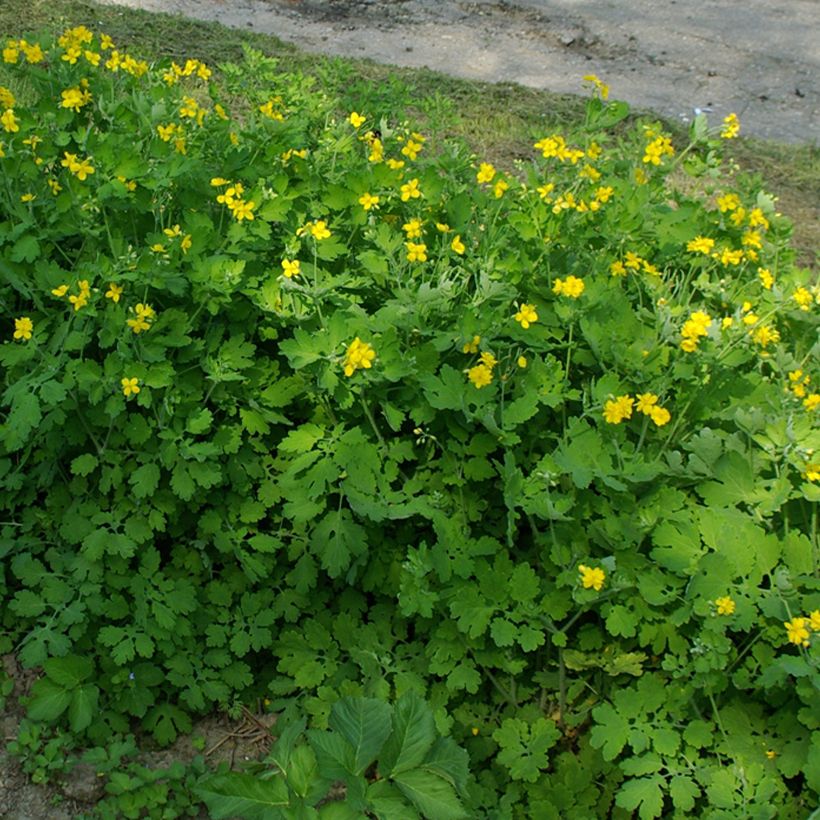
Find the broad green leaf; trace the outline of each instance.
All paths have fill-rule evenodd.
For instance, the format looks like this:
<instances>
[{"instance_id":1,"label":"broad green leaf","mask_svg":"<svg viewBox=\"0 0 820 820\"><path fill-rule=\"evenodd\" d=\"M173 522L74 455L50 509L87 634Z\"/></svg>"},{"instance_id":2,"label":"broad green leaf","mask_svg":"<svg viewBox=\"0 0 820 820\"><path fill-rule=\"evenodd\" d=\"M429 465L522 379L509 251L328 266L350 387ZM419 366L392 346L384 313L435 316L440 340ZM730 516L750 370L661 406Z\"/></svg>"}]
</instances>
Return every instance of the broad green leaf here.
<instances>
[{"instance_id":1,"label":"broad green leaf","mask_svg":"<svg viewBox=\"0 0 820 820\"><path fill-rule=\"evenodd\" d=\"M90 725L97 710L99 691L97 686L89 684L74 690L68 709L69 723L72 731L78 733L83 731Z\"/></svg>"},{"instance_id":2,"label":"broad green leaf","mask_svg":"<svg viewBox=\"0 0 820 820\"><path fill-rule=\"evenodd\" d=\"M369 785L366 794L367 801L380 820L419 820L420 815L411 803L396 786L385 780L379 780ZM361 820L361 816L357 815L353 820Z\"/></svg>"},{"instance_id":3,"label":"broad green leaf","mask_svg":"<svg viewBox=\"0 0 820 820\"><path fill-rule=\"evenodd\" d=\"M436 409L461 409L464 405L465 390L474 388L466 382L466 376L448 365L443 365L438 376L428 373L422 375L419 380L423 388L425 396L431 406Z\"/></svg>"},{"instance_id":4,"label":"broad green leaf","mask_svg":"<svg viewBox=\"0 0 820 820\"><path fill-rule=\"evenodd\" d=\"M369 765L375 760L391 732L391 709L387 704L372 698L348 697L334 703L329 720L329 727L343 737L353 748L354 774L362 774Z\"/></svg>"},{"instance_id":5,"label":"broad green leaf","mask_svg":"<svg viewBox=\"0 0 820 820\"><path fill-rule=\"evenodd\" d=\"M423 815L438 820L457 820L468 816L464 810L452 786L434 773L419 769L413 769L396 775L392 779L404 795L410 799Z\"/></svg>"},{"instance_id":6,"label":"broad green leaf","mask_svg":"<svg viewBox=\"0 0 820 820\"><path fill-rule=\"evenodd\" d=\"M380 769L382 774L391 776L396 773L419 766L436 740L436 731L433 715L428 705L414 692L406 692L394 705L392 719L392 733L386 743L379 759Z\"/></svg>"},{"instance_id":7,"label":"broad green leaf","mask_svg":"<svg viewBox=\"0 0 820 820\"><path fill-rule=\"evenodd\" d=\"M677 775L672 777L669 783L669 792L676 809L680 811L689 812L694 808L696 799L701 793L700 787L696 784L692 778L682 775Z\"/></svg>"},{"instance_id":8,"label":"broad green leaf","mask_svg":"<svg viewBox=\"0 0 820 820\"><path fill-rule=\"evenodd\" d=\"M265 780L249 774L233 772L230 773L205 777L194 787L194 791L208 806L209 816L217 820L240 817L244 820L279 820L284 817L281 810L289 806L289 796L286 782L280 777Z\"/></svg>"},{"instance_id":9,"label":"broad green leaf","mask_svg":"<svg viewBox=\"0 0 820 820\"><path fill-rule=\"evenodd\" d=\"M334 733L315 730L308 730L307 735L308 740L316 755L320 772L323 777L334 780L344 780L355 771L355 760L353 747L342 737Z\"/></svg>"},{"instance_id":10,"label":"broad green leaf","mask_svg":"<svg viewBox=\"0 0 820 820\"><path fill-rule=\"evenodd\" d=\"M38 721L52 721L58 718L69 706L72 700L72 692L65 688L47 679L40 679L33 684L30 698L28 703L27 712L29 718Z\"/></svg>"},{"instance_id":11,"label":"broad green leaf","mask_svg":"<svg viewBox=\"0 0 820 820\"><path fill-rule=\"evenodd\" d=\"M74 655L69 655L61 658L50 658L44 664L44 671L49 678L60 686L67 688L75 688L92 675L94 670L93 661L88 658Z\"/></svg>"},{"instance_id":12,"label":"broad green leaf","mask_svg":"<svg viewBox=\"0 0 820 820\"><path fill-rule=\"evenodd\" d=\"M461 793L466 789L469 772L469 759L467 751L460 747L451 737L439 737L425 758L421 767L435 773L449 782Z\"/></svg>"}]
</instances>

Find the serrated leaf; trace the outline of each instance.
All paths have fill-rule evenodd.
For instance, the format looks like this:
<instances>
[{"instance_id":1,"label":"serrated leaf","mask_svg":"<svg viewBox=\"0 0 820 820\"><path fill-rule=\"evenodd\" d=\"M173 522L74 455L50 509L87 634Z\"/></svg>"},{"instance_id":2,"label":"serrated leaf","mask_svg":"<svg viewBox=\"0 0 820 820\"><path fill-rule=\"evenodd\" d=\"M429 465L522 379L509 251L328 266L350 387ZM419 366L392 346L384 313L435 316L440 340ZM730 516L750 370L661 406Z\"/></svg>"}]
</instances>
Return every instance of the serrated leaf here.
<instances>
[{"instance_id":1,"label":"serrated leaf","mask_svg":"<svg viewBox=\"0 0 820 820\"><path fill-rule=\"evenodd\" d=\"M627 743L630 722L609 704L605 703L594 708L593 715L596 723L590 734L590 744L595 748L601 749L604 760L611 761L615 759Z\"/></svg>"},{"instance_id":2,"label":"serrated leaf","mask_svg":"<svg viewBox=\"0 0 820 820\"><path fill-rule=\"evenodd\" d=\"M244 820L278 820L283 817L281 809L290 805L287 784L281 777L263 780L253 775L235 772L226 774L204 777L193 790L208 806L209 816L217 820L240 817Z\"/></svg>"},{"instance_id":3,"label":"serrated leaf","mask_svg":"<svg viewBox=\"0 0 820 820\"><path fill-rule=\"evenodd\" d=\"M341 509L328 512L314 530L311 536L312 550L318 557L322 566L331 578L338 578L350 565L352 558L360 555L367 550L367 531L355 522L349 510Z\"/></svg>"},{"instance_id":4,"label":"serrated leaf","mask_svg":"<svg viewBox=\"0 0 820 820\"><path fill-rule=\"evenodd\" d=\"M425 758L421 767L437 774L452 784L460 794L466 789L469 772L469 757L467 751L460 747L451 737L439 737Z\"/></svg>"},{"instance_id":5,"label":"serrated leaf","mask_svg":"<svg viewBox=\"0 0 820 820\"><path fill-rule=\"evenodd\" d=\"M419 820L420 814L397 787L385 780L380 780L369 785L366 794L366 798L379 820ZM361 815L357 814L352 820L361 820Z\"/></svg>"},{"instance_id":6,"label":"serrated leaf","mask_svg":"<svg viewBox=\"0 0 820 820\"><path fill-rule=\"evenodd\" d=\"M156 490L159 483L161 473L159 467L155 464L148 463L141 466L132 472L129 478L134 494L138 498L145 498L153 494Z\"/></svg>"},{"instance_id":7,"label":"serrated leaf","mask_svg":"<svg viewBox=\"0 0 820 820\"><path fill-rule=\"evenodd\" d=\"M392 732L382 751L379 762L382 773L390 775L419 766L437 738L433 715L428 705L414 692L406 692L394 705L392 719Z\"/></svg>"},{"instance_id":8,"label":"serrated leaf","mask_svg":"<svg viewBox=\"0 0 820 820\"><path fill-rule=\"evenodd\" d=\"M669 792L676 809L685 812L689 812L694 808L697 797L699 797L701 792L700 787L689 777L681 775L677 775L672 777L669 783Z\"/></svg>"},{"instance_id":9,"label":"serrated leaf","mask_svg":"<svg viewBox=\"0 0 820 820\"><path fill-rule=\"evenodd\" d=\"M324 732L310 729L307 733L308 741L316 754L319 765L319 769L324 777L334 780L343 780L354 773L355 764L354 751L351 745L342 737L331 732Z\"/></svg>"},{"instance_id":10,"label":"serrated leaf","mask_svg":"<svg viewBox=\"0 0 820 820\"><path fill-rule=\"evenodd\" d=\"M331 729L337 732L352 746L354 755L354 774L362 774L378 755L391 732L391 708L381 701L372 698L348 697L337 702L332 709L328 724Z\"/></svg>"},{"instance_id":11,"label":"serrated leaf","mask_svg":"<svg viewBox=\"0 0 820 820\"><path fill-rule=\"evenodd\" d=\"M425 397L431 406L436 409L461 409L464 405L464 398L466 387L466 376L449 365L443 365L438 376L428 373L421 376L419 380L423 388Z\"/></svg>"},{"instance_id":12,"label":"serrated leaf","mask_svg":"<svg viewBox=\"0 0 820 820\"><path fill-rule=\"evenodd\" d=\"M660 775L651 777L628 780L623 784L616 797L616 804L620 807L633 811L637 809L640 820L651 820L661 815L663 808L663 795L662 786L665 781Z\"/></svg>"},{"instance_id":13,"label":"serrated leaf","mask_svg":"<svg viewBox=\"0 0 820 820\"><path fill-rule=\"evenodd\" d=\"M452 786L444 780L431 772L419 769L415 769L399 773L392 779L403 794L410 799L423 815L438 820L458 820L467 816Z\"/></svg>"}]
</instances>

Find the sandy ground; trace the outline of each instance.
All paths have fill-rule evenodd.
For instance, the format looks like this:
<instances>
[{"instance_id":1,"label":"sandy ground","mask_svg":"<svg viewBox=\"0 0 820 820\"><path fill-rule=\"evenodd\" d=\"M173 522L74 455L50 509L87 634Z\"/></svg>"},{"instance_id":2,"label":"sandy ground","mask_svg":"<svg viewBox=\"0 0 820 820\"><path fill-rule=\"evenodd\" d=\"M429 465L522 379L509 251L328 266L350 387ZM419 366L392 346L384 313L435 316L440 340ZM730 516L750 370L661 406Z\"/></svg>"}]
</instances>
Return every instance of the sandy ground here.
<instances>
[{"instance_id":1,"label":"sandy ground","mask_svg":"<svg viewBox=\"0 0 820 820\"><path fill-rule=\"evenodd\" d=\"M733 110L740 116L745 134L789 142L817 142L820 134L820 2L816 0L584 0L518 0L511 2L437 0L100 0L105 3L183 15L273 34L313 53L372 58L378 62L410 67L426 67L464 78L517 83L558 92L579 92L581 76L594 72L611 85L613 96L672 118L687 121L695 108L710 109L715 122Z\"/></svg>"}]
</instances>

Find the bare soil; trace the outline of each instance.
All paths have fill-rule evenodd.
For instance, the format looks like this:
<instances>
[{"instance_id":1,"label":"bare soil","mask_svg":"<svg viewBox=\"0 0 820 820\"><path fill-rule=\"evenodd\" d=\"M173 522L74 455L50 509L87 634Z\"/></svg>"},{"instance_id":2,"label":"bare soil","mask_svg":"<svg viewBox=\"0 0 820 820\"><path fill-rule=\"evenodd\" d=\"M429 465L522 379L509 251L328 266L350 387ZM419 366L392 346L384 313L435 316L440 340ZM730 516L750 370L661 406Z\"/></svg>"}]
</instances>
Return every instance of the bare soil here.
<instances>
[{"instance_id":1,"label":"bare soil","mask_svg":"<svg viewBox=\"0 0 820 820\"><path fill-rule=\"evenodd\" d=\"M459 77L496 82L510 82L560 93L580 92L581 76L593 72L611 85L613 96L672 119L688 121L696 108L711 112L715 123L734 110L740 117L745 134L786 142L816 143L820 129L820 97L817 81L820 71L820 4L814 0L697 0L516 0L512 2L449 0L100 0L104 3L180 15L269 33L312 53L371 58L378 62L407 67L425 67Z\"/></svg>"}]
</instances>

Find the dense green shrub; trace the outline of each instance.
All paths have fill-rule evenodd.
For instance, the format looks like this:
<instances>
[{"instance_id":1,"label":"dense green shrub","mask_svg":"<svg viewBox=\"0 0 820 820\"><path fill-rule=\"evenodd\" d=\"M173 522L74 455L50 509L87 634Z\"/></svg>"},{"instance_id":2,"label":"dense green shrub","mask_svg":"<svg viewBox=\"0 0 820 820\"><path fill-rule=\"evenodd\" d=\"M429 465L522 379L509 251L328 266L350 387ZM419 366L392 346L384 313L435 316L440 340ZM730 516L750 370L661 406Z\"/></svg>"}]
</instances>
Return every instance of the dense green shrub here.
<instances>
[{"instance_id":1,"label":"dense green shrub","mask_svg":"<svg viewBox=\"0 0 820 820\"><path fill-rule=\"evenodd\" d=\"M151 68L80 27L53 43L11 42L3 52L9 87L0 89L0 306L3 312L0 565L0 649L45 672L28 704L32 718L59 722L98 744L138 723L162 743L189 729L192 714L266 695L285 721L304 715L320 731L343 695L392 699L413 691L432 704L437 729L468 749L472 775L465 804L472 817L672 816L803 818L820 790L818 661L818 290L793 263L788 225L767 193L735 184L720 162L721 139L698 117L688 146L675 148L656 122L623 129L628 110L594 78L585 126L573 135L539 135L533 160L506 174L450 143L434 147L388 110L340 115L319 88L255 53L215 78L199 61Z\"/></svg>"}]
</instances>

